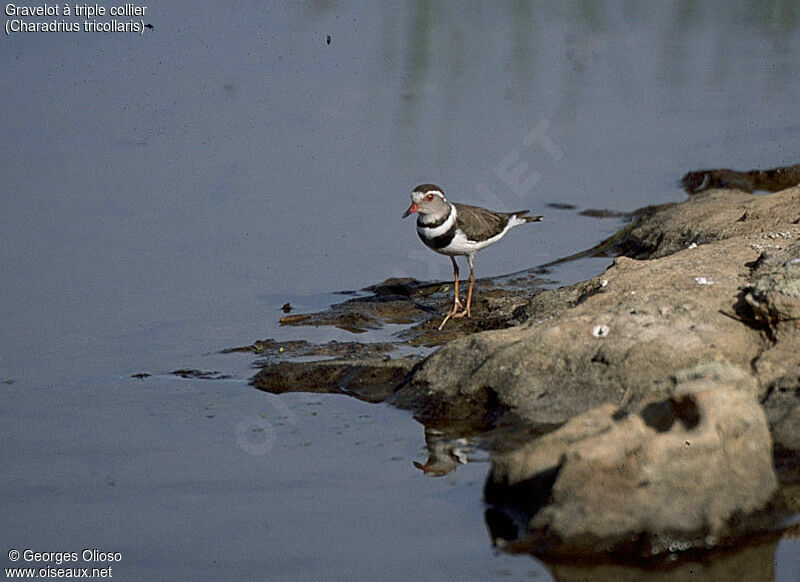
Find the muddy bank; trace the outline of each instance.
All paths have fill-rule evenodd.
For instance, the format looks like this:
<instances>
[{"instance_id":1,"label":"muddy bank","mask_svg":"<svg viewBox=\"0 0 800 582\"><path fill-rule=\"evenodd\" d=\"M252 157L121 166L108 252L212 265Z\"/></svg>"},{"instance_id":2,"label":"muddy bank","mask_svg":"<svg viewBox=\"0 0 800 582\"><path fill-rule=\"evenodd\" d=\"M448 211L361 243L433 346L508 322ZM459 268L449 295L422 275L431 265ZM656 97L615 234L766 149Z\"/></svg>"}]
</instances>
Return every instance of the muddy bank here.
<instances>
[{"instance_id":1,"label":"muddy bank","mask_svg":"<svg viewBox=\"0 0 800 582\"><path fill-rule=\"evenodd\" d=\"M452 302L453 283L424 283L411 278L393 278L363 290L359 296L334 305L322 312L284 316L279 320L282 326L332 326L357 334L380 328L388 324L407 324L409 328L397 335L397 344L431 347L441 345L456 338L488 330L502 329L523 322L525 306L545 281L532 272L505 280L479 279L475 282L474 313L472 318L455 319L439 332L438 327Z\"/></svg>"},{"instance_id":2,"label":"muddy bank","mask_svg":"<svg viewBox=\"0 0 800 582\"><path fill-rule=\"evenodd\" d=\"M285 320L286 325L337 325L354 333L390 323L414 322L385 347L353 343L343 356L340 346L330 346L332 361L268 361L252 383L275 393L286 389L345 393L373 402L385 400L414 412L416 418L437 431L427 464L417 466L432 474L444 474L457 468L457 431L501 431L487 446L495 451L487 489L487 520L497 543L543 555L650 555L723 546L780 529L787 512L778 490L779 476L787 483L799 477L800 425L800 190L795 187L762 197L735 190L700 190L683 203L646 209L623 230L591 251L618 256L603 274L569 287L543 290L526 280L507 286L481 280L473 319L456 321L442 333L435 330L450 300L450 285L427 285L411 280L392 280L325 312ZM442 346L432 353L406 354L408 346Z\"/></svg>"}]
</instances>

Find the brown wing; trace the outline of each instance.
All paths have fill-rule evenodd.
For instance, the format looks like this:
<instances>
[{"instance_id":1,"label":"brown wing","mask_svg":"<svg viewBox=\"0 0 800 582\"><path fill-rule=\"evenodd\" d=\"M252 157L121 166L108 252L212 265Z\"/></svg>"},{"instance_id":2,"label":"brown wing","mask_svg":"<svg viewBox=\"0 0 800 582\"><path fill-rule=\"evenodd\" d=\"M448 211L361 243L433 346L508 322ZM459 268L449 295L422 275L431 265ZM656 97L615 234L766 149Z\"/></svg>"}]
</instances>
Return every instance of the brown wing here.
<instances>
[{"instance_id":1,"label":"brown wing","mask_svg":"<svg viewBox=\"0 0 800 582\"><path fill-rule=\"evenodd\" d=\"M503 231L511 216L516 215L520 217L528 211L522 211L514 213L503 213L491 211L480 207L455 203L454 205L457 211L457 225L466 235L469 240L484 240L498 234Z\"/></svg>"}]
</instances>

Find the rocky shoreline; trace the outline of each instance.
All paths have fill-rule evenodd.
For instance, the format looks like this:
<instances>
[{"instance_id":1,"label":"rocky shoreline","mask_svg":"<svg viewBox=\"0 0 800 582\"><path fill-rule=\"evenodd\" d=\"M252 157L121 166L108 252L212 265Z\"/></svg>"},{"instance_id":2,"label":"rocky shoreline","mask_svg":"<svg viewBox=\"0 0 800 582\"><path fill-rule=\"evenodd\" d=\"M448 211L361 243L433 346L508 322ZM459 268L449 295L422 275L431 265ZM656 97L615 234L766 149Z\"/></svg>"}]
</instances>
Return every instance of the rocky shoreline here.
<instances>
[{"instance_id":1,"label":"rocky shoreline","mask_svg":"<svg viewBox=\"0 0 800 582\"><path fill-rule=\"evenodd\" d=\"M288 361L292 351L275 344L260 351L265 364L252 381L256 387L273 392L300 390L346 393L371 402L385 401L413 411L418 421L451 435L496 429L504 435L490 443L494 456L486 487L487 517L496 544L550 556L609 554L643 556L727 546L781 529L788 514L779 486L800 482L800 190L795 187L759 197L737 190L712 189L698 192L682 203L651 208L593 252L616 255L613 264L600 276L571 286L544 290L534 274L506 286L480 280L472 320L459 320L439 334L435 328L448 300L446 285L425 285L412 280L389 281L324 313L285 320L288 325L336 325L355 332L391 323L414 323L390 345L334 344L313 347L317 356L329 354L332 360ZM308 345L296 354L308 355Z\"/></svg>"}]
</instances>

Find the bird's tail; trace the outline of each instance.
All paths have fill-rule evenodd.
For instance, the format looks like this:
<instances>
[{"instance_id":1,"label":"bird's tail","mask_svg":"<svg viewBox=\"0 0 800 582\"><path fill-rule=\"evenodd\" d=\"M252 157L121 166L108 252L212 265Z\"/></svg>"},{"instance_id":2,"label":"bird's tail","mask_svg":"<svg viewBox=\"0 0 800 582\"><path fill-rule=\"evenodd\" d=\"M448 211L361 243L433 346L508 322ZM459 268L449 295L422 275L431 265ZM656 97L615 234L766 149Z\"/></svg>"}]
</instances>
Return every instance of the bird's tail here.
<instances>
[{"instance_id":1,"label":"bird's tail","mask_svg":"<svg viewBox=\"0 0 800 582\"><path fill-rule=\"evenodd\" d=\"M515 217L520 221L525 223L534 222L538 222L543 220L543 216L537 215L532 216L528 216L529 209L520 211L509 213Z\"/></svg>"}]
</instances>

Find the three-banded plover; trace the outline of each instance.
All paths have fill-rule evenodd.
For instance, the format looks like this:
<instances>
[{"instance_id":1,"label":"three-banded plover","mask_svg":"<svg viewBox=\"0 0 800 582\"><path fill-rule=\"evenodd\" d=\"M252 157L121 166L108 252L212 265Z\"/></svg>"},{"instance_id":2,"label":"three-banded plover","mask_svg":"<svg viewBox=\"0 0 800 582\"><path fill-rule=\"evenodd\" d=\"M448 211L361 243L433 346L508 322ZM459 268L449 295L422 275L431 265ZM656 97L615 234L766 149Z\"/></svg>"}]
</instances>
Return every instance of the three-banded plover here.
<instances>
[{"instance_id":1,"label":"three-banded plover","mask_svg":"<svg viewBox=\"0 0 800 582\"><path fill-rule=\"evenodd\" d=\"M512 228L519 225L542 220L542 216L527 216L528 210L507 213L497 212L474 206L448 202L441 188L432 184L421 184L414 189L411 195L412 203L402 217L417 213L417 233L425 245L438 253L449 256L452 262L454 277L454 305L439 327L440 331L450 318L470 317L474 280L474 257L477 252L501 239ZM459 255L467 257L470 265L469 285L465 307L459 300L459 269L454 257Z\"/></svg>"}]
</instances>

